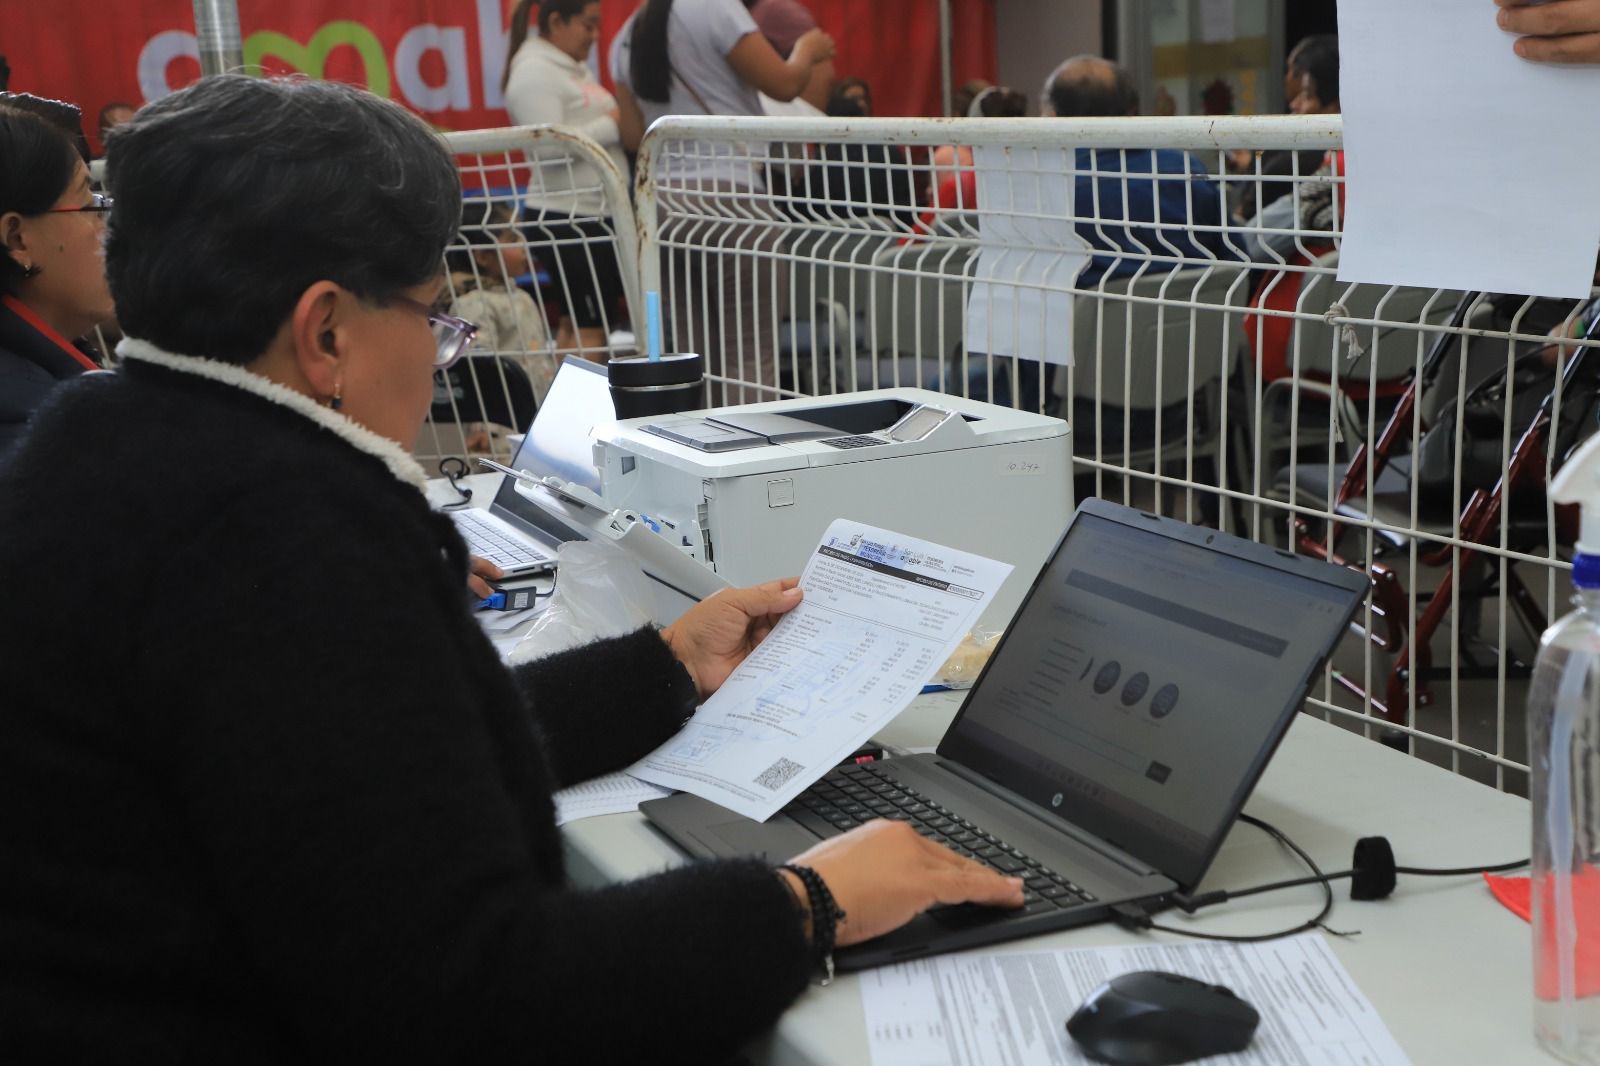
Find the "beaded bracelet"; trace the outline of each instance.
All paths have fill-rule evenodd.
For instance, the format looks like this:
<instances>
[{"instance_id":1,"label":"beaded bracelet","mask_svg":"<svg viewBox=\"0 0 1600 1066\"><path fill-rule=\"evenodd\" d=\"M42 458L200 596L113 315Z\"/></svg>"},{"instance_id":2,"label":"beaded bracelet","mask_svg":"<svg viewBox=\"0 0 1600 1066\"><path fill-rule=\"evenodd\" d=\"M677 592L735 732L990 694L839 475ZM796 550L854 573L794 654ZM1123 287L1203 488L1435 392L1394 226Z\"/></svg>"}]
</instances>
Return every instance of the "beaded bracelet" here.
<instances>
[{"instance_id":1,"label":"beaded bracelet","mask_svg":"<svg viewBox=\"0 0 1600 1066\"><path fill-rule=\"evenodd\" d=\"M830 985L834 977L833 949L835 945L838 925L848 916L838 905L832 893L821 876L811 867L782 863L777 869L789 871L799 878L806 889L810 909L813 947L824 970L823 986Z\"/></svg>"}]
</instances>

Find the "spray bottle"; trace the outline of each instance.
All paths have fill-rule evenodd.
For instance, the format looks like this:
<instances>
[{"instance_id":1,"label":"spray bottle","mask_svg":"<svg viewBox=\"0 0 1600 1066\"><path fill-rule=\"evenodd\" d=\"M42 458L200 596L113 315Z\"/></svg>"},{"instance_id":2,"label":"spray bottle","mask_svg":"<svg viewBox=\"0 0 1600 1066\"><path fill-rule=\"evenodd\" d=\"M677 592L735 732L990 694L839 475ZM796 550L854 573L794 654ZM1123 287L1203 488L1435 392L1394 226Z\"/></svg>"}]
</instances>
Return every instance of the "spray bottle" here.
<instances>
[{"instance_id":1,"label":"spray bottle","mask_svg":"<svg viewBox=\"0 0 1600 1066\"><path fill-rule=\"evenodd\" d=\"M1535 1031L1539 1044L1555 1056L1569 1063L1600 1064L1600 437L1595 437L1569 458L1550 484L1553 501L1580 505L1582 517L1572 574L1575 609L1550 627L1542 637L1528 701L1532 851L1531 873Z\"/></svg>"}]
</instances>

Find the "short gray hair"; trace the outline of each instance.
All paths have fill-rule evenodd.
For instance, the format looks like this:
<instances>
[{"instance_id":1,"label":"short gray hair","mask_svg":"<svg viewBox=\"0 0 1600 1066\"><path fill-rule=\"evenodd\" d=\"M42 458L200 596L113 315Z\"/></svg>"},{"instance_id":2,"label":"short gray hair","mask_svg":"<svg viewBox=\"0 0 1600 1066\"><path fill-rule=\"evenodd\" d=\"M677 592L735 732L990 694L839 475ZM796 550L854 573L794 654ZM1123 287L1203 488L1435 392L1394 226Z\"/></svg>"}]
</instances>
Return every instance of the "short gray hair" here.
<instances>
[{"instance_id":1,"label":"short gray hair","mask_svg":"<svg viewBox=\"0 0 1600 1066\"><path fill-rule=\"evenodd\" d=\"M105 264L123 331L174 352L245 364L264 352L306 289L320 280L330 280L379 305L441 273L443 252L458 228L462 199L458 171L442 142L421 120L394 103L335 82L222 75L208 78L146 106L107 136L107 183L116 200L107 235Z\"/></svg>"}]
</instances>

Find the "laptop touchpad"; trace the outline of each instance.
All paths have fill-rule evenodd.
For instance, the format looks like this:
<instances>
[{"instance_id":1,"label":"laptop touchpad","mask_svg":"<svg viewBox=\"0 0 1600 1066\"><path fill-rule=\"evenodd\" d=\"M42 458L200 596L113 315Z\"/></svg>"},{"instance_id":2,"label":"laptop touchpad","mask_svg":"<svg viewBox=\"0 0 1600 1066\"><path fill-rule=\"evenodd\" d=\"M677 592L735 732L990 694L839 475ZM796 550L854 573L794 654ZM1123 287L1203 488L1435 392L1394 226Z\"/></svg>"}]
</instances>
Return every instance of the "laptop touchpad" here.
<instances>
[{"instance_id":1,"label":"laptop touchpad","mask_svg":"<svg viewBox=\"0 0 1600 1066\"><path fill-rule=\"evenodd\" d=\"M702 833L718 842L717 851L722 854L758 856L775 861L784 861L818 843L817 837L786 818L777 816L767 823L759 823L745 819L710 825Z\"/></svg>"}]
</instances>

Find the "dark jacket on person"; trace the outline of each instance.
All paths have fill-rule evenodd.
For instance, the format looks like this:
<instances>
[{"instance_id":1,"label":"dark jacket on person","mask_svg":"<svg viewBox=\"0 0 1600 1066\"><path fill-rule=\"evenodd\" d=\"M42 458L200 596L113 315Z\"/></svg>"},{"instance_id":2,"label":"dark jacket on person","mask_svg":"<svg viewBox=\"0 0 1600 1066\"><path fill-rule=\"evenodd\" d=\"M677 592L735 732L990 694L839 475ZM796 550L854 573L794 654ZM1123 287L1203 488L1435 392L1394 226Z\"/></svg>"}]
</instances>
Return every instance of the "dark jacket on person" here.
<instances>
[{"instance_id":1,"label":"dark jacket on person","mask_svg":"<svg viewBox=\"0 0 1600 1066\"><path fill-rule=\"evenodd\" d=\"M0 955L0 1062L411 1063L717 1061L766 1028L806 984L809 952L792 895L760 861L699 863L595 891L568 887L551 791L628 764L676 732L695 702L692 680L649 628L508 671L468 611L464 543L419 490L422 472L403 450L299 395L238 368L123 343L124 368L65 385L40 411L11 463L0 465ZM84 447L92 432L116 447Z\"/></svg>"},{"instance_id":2,"label":"dark jacket on person","mask_svg":"<svg viewBox=\"0 0 1600 1066\"><path fill-rule=\"evenodd\" d=\"M1077 149L1076 154L1075 212L1077 232L1095 253L1076 283L1081 287L1136 273L1157 274L1192 265L1167 260L1238 260L1243 254L1223 236L1224 208L1221 190L1202 163L1191 154L1175 149Z\"/></svg>"},{"instance_id":3,"label":"dark jacket on person","mask_svg":"<svg viewBox=\"0 0 1600 1066\"><path fill-rule=\"evenodd\" d=\"M60 382L80 375L95 364L64 340L57 337L24 305L13 296L0 297L0 455L4 455L21 435L31 415Z\"/></svg>"}]
</instances>

